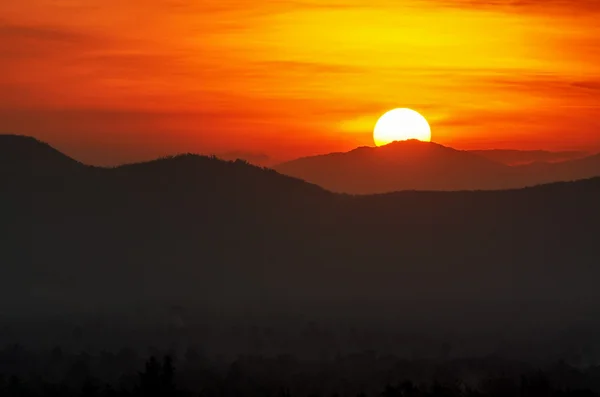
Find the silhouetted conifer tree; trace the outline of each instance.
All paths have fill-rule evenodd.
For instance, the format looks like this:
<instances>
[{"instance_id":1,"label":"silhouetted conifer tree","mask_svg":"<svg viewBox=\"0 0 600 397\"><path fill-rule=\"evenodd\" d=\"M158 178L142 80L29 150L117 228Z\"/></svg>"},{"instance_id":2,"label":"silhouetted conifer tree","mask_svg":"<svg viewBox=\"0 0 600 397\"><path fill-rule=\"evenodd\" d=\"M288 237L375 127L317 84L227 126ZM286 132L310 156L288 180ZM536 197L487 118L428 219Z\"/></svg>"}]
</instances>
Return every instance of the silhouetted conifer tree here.
<instances>
[{"instance_id":1,"label":"silhouetted conifer tree","mask_svg":"<svg viewBox=\"0 0 600 397\"><path fill-rule=\"evenodd\" d=\"M140 374L140 394L146 396L158 396L160 392L161 384L161 366L156 357L152 356L146 363L144 372Z\"/></svg>"},{"instance_id":2,"label":"silhouetted conifer tree","mask_svg":"<svg viewBox=\"0 0 600 397\"><path fill-rule=\"evenodd\" d=\"M161 391L165 393L175 393L175 382L174 378L175 374L175 369L173 364L173 360L171 356L168 355L164 357L163 361L161 377Z\"/></svg>"}]
</instances>

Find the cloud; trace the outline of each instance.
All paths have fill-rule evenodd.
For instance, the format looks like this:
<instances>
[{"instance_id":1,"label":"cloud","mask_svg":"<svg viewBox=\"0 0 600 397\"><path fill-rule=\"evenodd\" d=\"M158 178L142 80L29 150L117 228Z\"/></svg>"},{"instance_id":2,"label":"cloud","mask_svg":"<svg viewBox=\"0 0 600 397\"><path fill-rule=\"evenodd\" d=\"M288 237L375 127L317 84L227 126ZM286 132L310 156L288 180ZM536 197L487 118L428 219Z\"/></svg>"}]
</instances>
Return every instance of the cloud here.
<instances>
[{"instance_id":1,"label":"cloud","mask_svg":"<svg viewBox=\"0 0 600 397\"><path fill-rule=\"evenodd\" d=\"M25 85L29 82L34 84L38 84L37 77L43 74L45 82L52 82L52 77L58 77L61 71L57 69L64 65L72 66L76 58L88 52L92 52L102 48L107 48L110 44L107 39L64 27L45 25L12 24L0 21L0 57L2 72L0 76L0 82L16 84L20 82Z\"/></svg>"},{"instance_id":2,"label":"cloud","mask_svg":"<svg viewBox=\"0 0 600 397\"><path fill-rule=\"evenodd\" d=\"M579 81L572 83L574 87L592 91L600 91L600 79L593 81Z\"/></svg>"},{"instance_id":3,"label":"cloud","mask_svg":"<svg viewBox=\"0 0 600 397\"><path fill-rule=\"evenodd\" d=\"M4 40L14 40L27 39L48 41L61 42L77 42L86 41L89 37L80 33L54 27L37 26L15 25L0 21L0 37Z\"/></svg>"},{"instance_id":4,"label":"cloud","mask_svg":"<svg viewBox=\"0 0 600 397\"><path fill-rule=\"evenodd\" d=\"M56 55L66 52L80 51L84 49L92 49L106 42L97 37L66 28L39 25L39 26L12 24L0 21L0 58L6 60L13 59L17 57L30 57Z\"/></svg>"},{"instance_id":5,"label":"cloud","mask_svg":"<svg viewBox=\"0 0 600 397\"><path fill-rule=\"evenodd\" d=\"M515 93L519 93L544 99L545 102L553 101L555 105L566 104L573 106L578 104L585 107L591 105L600 106L600 102L597 95L597 91L600 90L600 75L595 79L591 79L591 74L588 80L577 80L575 76L563 76L549 73L543 74L530 74L494 76L481 79L477 84L481 84L480 88L499 89Z\"/></svg>"},{"instance_id":6,"label":"cloud","mask_svg":"<svg viewBox=\"0 0 600 397\"><path fill-rule=\"evenodd\" d=\"M596 0L427 0L431 3L449 7L476 9L483 9L487 8L522 11L534 11L537 13L543 13L554 14L559 10L578 13L596 12L600 11L600 3Z\"/></svg>"},{"instance_id":7,"label":"cloud","mask_svg":"<svg viewBox=\"0 0 600 397\"><path fill-rule=\"evenodd\" d=\"M538 132L558 123L543 121L567 106L587 121L595 119L589 113L600 105L598 99L600 50L596 44L599 27L591 12L600 7L598 0L503 1L499 0L199 0L14 0L0 3L0 108L13 111L1 115L5 126L35 133L51 131L50 135L79 142L95 140L101 148L105 139L152 142L157 150L164 147L162 141L183 139L196 145L219 141L218 154L238 148L260 153L282 141L309 145L315 150L327 140L353 144L371 130L375 117L394 106L411 106L427 113L441 136L468 134L472 131L534 128ZM102 162L102 152L90 149L90 157ZM131 153L142 153L131 143ZM559 127L573 130L565 121Z\"/></svg>"},{"instance_id":8,"label":"cloud","mask_svg":"<svg viewBox=\"0 0 600 397\"><path fill-rule=\"evenodd\" d=\"M295 61L291 60L281 60L277 61L271 61L255 62L253 65L260 68L273 69L284 71L287 73L310 73L329 74L352 73L359 73L364 72L367 70L361 67L345 64L337 64L321 62Z\"/></svg>"}]
</instances>

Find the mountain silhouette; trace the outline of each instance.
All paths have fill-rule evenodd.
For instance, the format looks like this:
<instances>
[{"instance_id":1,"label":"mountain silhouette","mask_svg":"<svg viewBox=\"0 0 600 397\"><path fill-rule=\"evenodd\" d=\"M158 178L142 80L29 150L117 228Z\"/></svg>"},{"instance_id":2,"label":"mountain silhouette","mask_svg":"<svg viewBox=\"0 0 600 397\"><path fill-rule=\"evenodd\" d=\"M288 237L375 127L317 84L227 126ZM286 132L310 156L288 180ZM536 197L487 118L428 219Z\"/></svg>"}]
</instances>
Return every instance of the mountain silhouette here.
<instances>
[{"instance_id":1,"label":"mountain silhouette","mask_svg":"<svg viewBox=\"0 0 600 397\"><path fill-rule=\"evenodd\" d=\"M560 151L556 152L540 150L518 150L496 149L491 149L489 150L470 150L470 152L489 159L493 161L513 166L520 165L524 165L539 162L559 162L577 159L585 157L589 154L579 151Z\"/></svg>"},{"instance_id":2,"label":"mountain silhouette","mask_svg":"<svg viewBox=\"0 0 600 397\"><path fill-rule=\"evenodd\" d=\"M0 158L2 162L0 169L0 179L6 184L19 184L28 183L34 180L57 183L67 178L82 174L88 167L61 153L47 144L30 137L11 135L0 135Z\"/></svg>"},{"instance_id":3,"label":"mountain silhouette","mask_svg":"<svg viewBox=\"0 0 600 397\"><path fill-rule=\"evenodd\" d=\"M513 167L488 159L495 156L484 155L480 152L461 151L434 143L410 140L396 142L380 147L362 147L346 153L337 153L303 158L280 164L274 167L278 172L311 182L334 192L356 194L374 194L405 190L497 190L523 187L552 182L582 179L600 175L600 164L594 156L560 163L534 163L527 165Z\"/></svg>"},{"instance_id":4,"label":"mountain silhouette","mask_svg":"<svg viewBox=\"0 0 600 397\"><path fill-rule=\"evenodd\" d=\"M552 163L544 162L536 162L523 166L515 167L519 173L525 176L529 179L529 183L548 183L558 181L564 181L591 178L600 175L600 154L593 155L568 161Z\"/></svg>"},{"instance_id":5,"label":"mountain silhouette","mask_svg":"<svg viewBox=\"0 0 600 397\"><path fill-rule=\"evenodd\" d=\"M434 143L409 140L394 142L381 147L362 147L346 153L340 153L304 158L281 164L274 167L279 172L306 180L319 185L331 191L358 194L372 194L403 190L454 190L497 189L509 187L513 172L510 168L469 152L457 150Z\"/></svg>"},{"instance_id":6,"label":"mountain silhouette","mask_svg":"<svg viewBox=\"0 0 600 397\"><path fill-rule=\"evenodd\" d=\"M73 169L85 166L61 153L47 144L32 137L13 135L0 135L0 155L2 159L2 172L9 168L31 170L32 174L59 172L68 172Z\"/></svg>"},{"instance_id":7,"label":"mountain silhouette","mask_svg":"<svg viewBox=\"0 0 600 397\"><path fill-rule=\"evenodd\" d=\"M600 219L600 178L503 191L423 192L411 191L377 195L353 196L333 193L303 181L239 161L229 162L209 157L185 155L111 168L84 167L32 138L2 138L0 152L13 155L11 163L0 162L0 173L22 183L0 185L0 311L5 315L31 316L58 313L128 312L141 305L159 307L168 304L227 316L279 312L288 314L363 317L371 324L399 319L405 332L474 332L511 324L506 337L540 328L557 330L586 321L594 323L600 306L597 230ZM394 154L412 146L411 162L443 157L420 175L432 175L450 164L469 170L502 173L504 166L438 145L407 142L377 150L362 147L351 154L377 166L383 164L380 153L392 157L387 164L398 165ZM32 160L19 160L23 155L37 151ZM326 160L343 158L347 155L330 155Z\"/></svg>"}]
</instances>

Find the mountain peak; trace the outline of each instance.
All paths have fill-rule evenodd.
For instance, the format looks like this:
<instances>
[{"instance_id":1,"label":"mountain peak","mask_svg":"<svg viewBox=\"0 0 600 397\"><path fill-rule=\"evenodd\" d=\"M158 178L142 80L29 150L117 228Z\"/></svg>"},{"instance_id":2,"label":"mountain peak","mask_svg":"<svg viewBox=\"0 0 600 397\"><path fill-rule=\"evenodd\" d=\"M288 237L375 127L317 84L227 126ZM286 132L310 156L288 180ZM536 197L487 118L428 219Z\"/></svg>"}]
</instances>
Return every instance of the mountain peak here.
<instances>
[{"instance_id":1,"label":"mountain peak","mask_svg":"<svg viewBox=\"0 0 600 397\"><path fill-rule=\"evenodd\" d=\"M20 189L29 188L49 189L71 187L76 188L146 192L150 191L157 192L175 191L184 192L203 192L207 195L230 194L233 199L240 192L259 191L272 197L292 197L296 194L306 197L320 197L331 194L320 187L295 178L277 173L273 170L253 165L244 160L227 161L211 156L192 154L182 154L164 157L150 161L123 165L112 168L103 168L84 165L58 151L47 144L34 138L14 135L0 135L0 180Z\"/></svg>"},{"instance_id":2,"label":"mountain peak","mask_svg":"<svg viewBox=\"0 0 600 397\"><path fill-rule=\"evenodd\" d=\"M422 141L415 139L408 140L394 141L386 145L381 146L376 149L383 150L421 150L444 150L457 151L457 150L434 142L430 142Z\"/></svg>"},{"instance_id":3,"label":"mountain peak","mask_svg":"<svg viewBox=\"0 0 600 397\"><path fill-rule=\"evenodd\" d=\"M395 141L380 147L361 147L345 153L339 153L305 158L281 164L275 167L279 172L306 180L336 192L356 194L365 194L382 193L401 190L466 190L492 188L497 186L504 187L504 181L511 171L508 167L468 152L458 150L435 143L416 140Z\"/></svg>"},{"instance_id":4,"label":"mountain peak","mask_svg":"<svg viewBox=\"0 0 600 397\"><path fill-rule=\"evenodd\" d=\"M443 146L434 142L428 141L423 141L416 139L412 138L414 139L400 140L393 141L385 145L379 146L381 147L385 147L397 145L434 145Z\"/></svg>"},{"instance_id":5,"label":"mountain peak","mask_svg":"<svg viewBox=\"0 0 600 397\"><path fill-rule=\"evenodd\" d=\"M6 171L10 170L14 173L16 169L25 172L29 172L30 175L58 175L62 173L85 167L84 165L58 151L48 144L32 137L17 135L0 135L0 156L4 166L2 170Z\"/></svg>"},{"instance_id":6,"label":"mountain peak","mask_svg":"<svg viewBox=\"0 0 600 397\"><path fill-rule=\"evenodd\" d=\"M404 156L408 156L431 153L448 152L462 152L462 151L433 142L427 142L414 139L408 140L394 141L382 146L362 146L345 153L334 153L339 155L344 154L370 153L378 155L393 154L398 154Z\"/></svg>"}]
</instances>

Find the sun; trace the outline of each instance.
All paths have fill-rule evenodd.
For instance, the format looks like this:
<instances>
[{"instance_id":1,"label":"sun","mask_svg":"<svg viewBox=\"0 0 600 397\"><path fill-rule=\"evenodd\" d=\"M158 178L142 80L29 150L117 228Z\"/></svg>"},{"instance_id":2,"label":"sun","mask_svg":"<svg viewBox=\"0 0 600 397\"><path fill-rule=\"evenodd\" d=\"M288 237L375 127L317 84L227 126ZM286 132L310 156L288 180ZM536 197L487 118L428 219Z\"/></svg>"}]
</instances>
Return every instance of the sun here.
<instances>
[{"instance_id":1,"label":"sun","mask_svg":"<svg viewBox=\"0 0 600 397\"><path fill-rule=\"evenodd\" d=\"M374 128L374 141L377 146L385 145L395 141L399 141L412 139L416 139L422 141L431 141L431 129L426 119L419 113L411 109L405 108L398 108L389 111L380 117Z\"/></svg>"}]
</instances>

